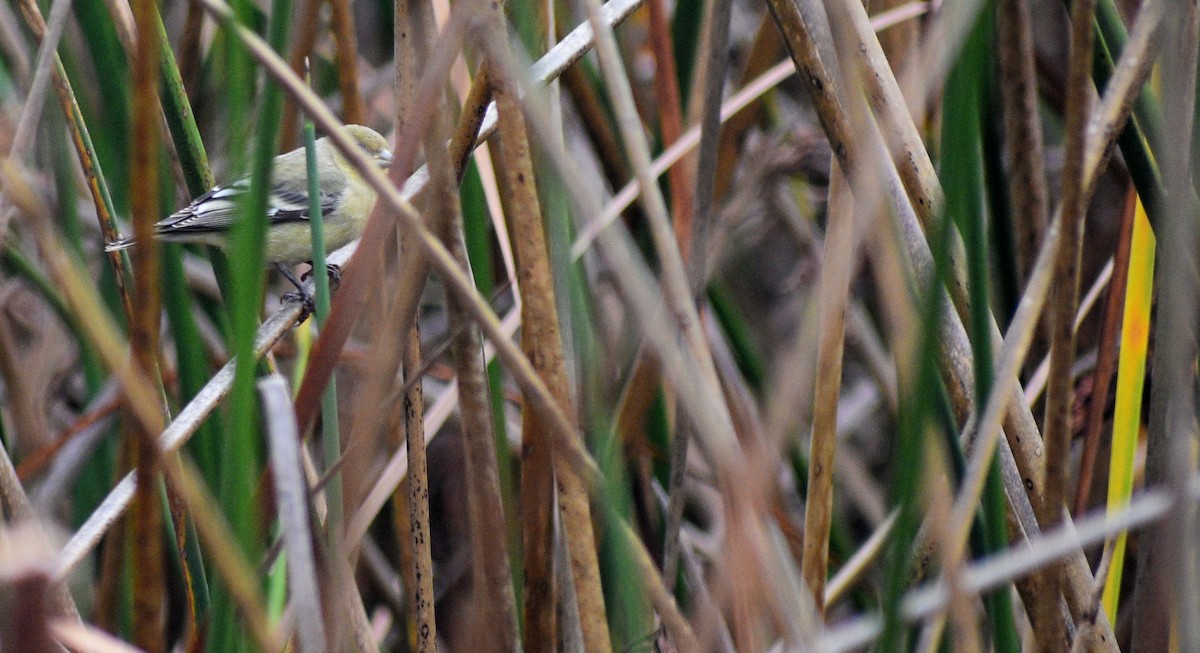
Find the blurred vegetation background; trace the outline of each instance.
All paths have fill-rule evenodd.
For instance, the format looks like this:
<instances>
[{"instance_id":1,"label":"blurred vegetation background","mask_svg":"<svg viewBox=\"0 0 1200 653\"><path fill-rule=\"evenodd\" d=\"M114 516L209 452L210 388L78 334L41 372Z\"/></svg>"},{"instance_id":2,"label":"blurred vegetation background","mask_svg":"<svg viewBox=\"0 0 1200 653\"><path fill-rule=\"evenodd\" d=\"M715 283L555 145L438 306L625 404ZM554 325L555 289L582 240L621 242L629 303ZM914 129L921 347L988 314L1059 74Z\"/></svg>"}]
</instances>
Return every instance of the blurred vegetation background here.
<instances>
[{"instance_id":1,"label":"blurred vegetation background","mask_svg":"<svg viewBox=\"0 0 1200 653\"><path fill-rule=\"evenodd\" d=\"M0 651L1018 651L1200 651L1200 522L1197 518L1197 81L1200 11L1164 0L608 0L493 3L468 0L8 0L0 11ZM343 123L377 128L394 146L390 170L359 166L380 197L360 242L337 252L313 251L343 270L333 297L316 274L317 314L306 320L261 258L271 159L326 134L352 154ZM217 184L245 177L251 188L228 250L150 242L151 225ZM104 244L132 234L142 242L128 252L105 253Z\"/></svg>"}]
</instances>

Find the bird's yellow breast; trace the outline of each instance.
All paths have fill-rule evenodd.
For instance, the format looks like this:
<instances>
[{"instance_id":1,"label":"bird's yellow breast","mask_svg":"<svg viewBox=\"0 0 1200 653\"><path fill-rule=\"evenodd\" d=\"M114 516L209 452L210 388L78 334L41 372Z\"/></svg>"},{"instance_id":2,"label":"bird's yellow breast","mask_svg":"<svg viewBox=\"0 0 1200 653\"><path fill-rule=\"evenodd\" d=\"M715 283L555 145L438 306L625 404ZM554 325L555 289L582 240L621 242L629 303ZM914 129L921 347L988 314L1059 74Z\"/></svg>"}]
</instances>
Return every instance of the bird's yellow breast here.
<instances>
[{"instance_id":1,"label":"bird's yellow breast","mask_svg":"<svg viewBox=\"0 0 1200 653\"><path fill-rule=\"evenodd\" d=\"M334 211L323 220L326 251L331 252L343 247L359 237L376 199L376 194L362 182L351 182L354 184ZM270 263L294 264L312 260L311 225L306 220L270 226L264 250L265 260Z\"/></svg>"}]
</instances>

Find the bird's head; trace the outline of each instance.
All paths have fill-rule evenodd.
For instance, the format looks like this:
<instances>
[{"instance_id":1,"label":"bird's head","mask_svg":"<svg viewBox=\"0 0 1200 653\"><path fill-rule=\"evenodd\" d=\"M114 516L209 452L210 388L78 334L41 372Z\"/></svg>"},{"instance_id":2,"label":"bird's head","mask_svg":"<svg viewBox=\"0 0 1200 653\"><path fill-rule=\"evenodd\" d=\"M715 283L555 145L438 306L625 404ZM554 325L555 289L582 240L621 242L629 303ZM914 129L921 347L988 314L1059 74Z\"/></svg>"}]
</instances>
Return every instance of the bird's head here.
<instances>
[{"instance_id":1,"label":"bird's head","mask_svg":"<svg viewBox=\"0 0 1200 653\"><path fill-rule=\"evenodd\" d=\"M393 161L393 155L388 146L388 141L376 131L364 126L351 124L346 126L347 131L367 153L383 168L387 168Z\"/></svg>"}]
</instances>

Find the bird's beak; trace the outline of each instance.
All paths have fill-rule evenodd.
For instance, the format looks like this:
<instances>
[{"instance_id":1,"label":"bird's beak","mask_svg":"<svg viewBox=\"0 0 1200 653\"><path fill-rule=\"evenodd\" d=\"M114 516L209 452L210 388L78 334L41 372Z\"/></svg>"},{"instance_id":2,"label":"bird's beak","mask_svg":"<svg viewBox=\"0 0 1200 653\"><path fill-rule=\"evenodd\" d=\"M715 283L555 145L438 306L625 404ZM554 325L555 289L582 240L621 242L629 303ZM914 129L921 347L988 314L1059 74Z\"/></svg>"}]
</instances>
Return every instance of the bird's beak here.
<instances>
[{"instance_id":1,"label":"bird's beak","mask_svg":"<svg viewBox=\"0 0 1200 653\"><path fill-rule=\"evenodd\" d=\"M377 156L381 167L388 168L392 163L394 158L392 152L387 149L382 149Z\"/></svg>"}]
</instances>

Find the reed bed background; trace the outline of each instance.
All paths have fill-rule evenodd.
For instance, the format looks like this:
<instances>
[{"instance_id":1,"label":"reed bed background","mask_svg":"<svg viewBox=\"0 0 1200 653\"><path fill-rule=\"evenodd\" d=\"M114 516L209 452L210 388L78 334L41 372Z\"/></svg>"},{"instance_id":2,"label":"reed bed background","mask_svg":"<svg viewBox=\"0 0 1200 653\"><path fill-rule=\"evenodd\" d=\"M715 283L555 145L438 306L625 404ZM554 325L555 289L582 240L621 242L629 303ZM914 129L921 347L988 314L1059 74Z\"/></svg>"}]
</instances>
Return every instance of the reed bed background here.
<instances>
[{"instance_id":1,"label":"reed bed background","mask_svg":"<svg viewBox=\"0 0 1200 653\"><path fill-rule=\"evenodd\" d=\"M0 6L0 651L781 651L1200 651L1197 443L1197 77L1200 15L1194 3L1137 0L871 0L588 0L529 3L350 0L13 0ZM305 322L262 263L264 221L243 220L227 250L152 243L152 224L221 181L250 177L246 216L263 215L272 158L326 133L380 195L358 245L313 256L343 267L335 292L316 276L317 313ZM371 125L394 143L395 164L381 172L339 126ZM103 244L134 233L142 242L129 252L105 253Z\"/></svg>"}]
</instances>

